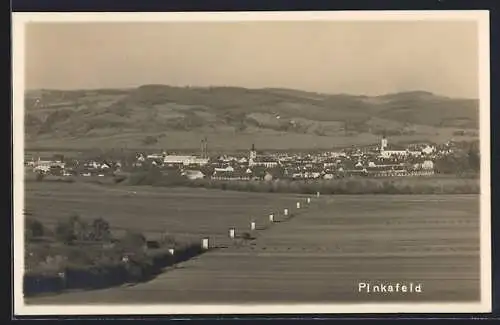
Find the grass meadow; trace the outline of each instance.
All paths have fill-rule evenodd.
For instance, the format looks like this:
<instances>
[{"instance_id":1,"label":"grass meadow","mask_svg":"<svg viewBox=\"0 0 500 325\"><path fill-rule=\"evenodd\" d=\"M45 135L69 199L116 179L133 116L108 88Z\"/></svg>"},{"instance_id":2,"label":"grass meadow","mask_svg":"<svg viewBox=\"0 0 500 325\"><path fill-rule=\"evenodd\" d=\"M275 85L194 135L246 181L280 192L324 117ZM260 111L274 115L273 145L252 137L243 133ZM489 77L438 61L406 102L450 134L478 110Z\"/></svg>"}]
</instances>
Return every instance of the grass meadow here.
<instances>
[{"instance_id":1,"label":"grass meadow","mask_svg":"<svg viewBox=\"0 0 500 325\"><path fill-rule=\"evenodd\" d=\"M64 304L115 303L120 304L167 303L335 302L404 301L474 301L479 299L479 195L323 195L318 198L312 196L311 205L305 204L304 195L256 193L199 189L161 188L146 186L105 187L94 184L47 182L26 183L26 209L36 218L49 224L76 212L83 218L103 217L116 227L140 231L152 237L164 231L180 236L193 237L209 236L217 249L178 264L148 282L100 290L72 292L42 297L27 298L27 303L40 304L49 303ZM382 296L362 295L356 289L359 281L401 281L422 283L422 294ZM256 221L255 239L244 245L239 245L227 235L228 227L235 227L237 235L249 230L250 219ZM276 213L276 223L270 224L267 215L272 212ZM282 208L289 208L293 216L284 217ZM303 203L300 210L294 204L299 200Z\"/></svg>"},{"instance_id":2,"label":"grass meadow","mask_svg":"<svg viewBox=\"0 0 500 325\"><path fill-rule=\"evenodd\" d=\"M83 219L89 220L100 217L106 219L118 232L130 229L140 232L153 239L164 233L174 234L179 238L197 238L203 236L209 236L226 238L229 227L249 228L251 220L260 221L267 220L269 213L276 213L281 207L291 206L301 195L274 195L270 196L266 193L244 193L202 189L170 188L143 186L105 186L92 183L74 182L25 182L25 210L34 217L49 225L74 214L78 214Z\"/></svg>"}]
</instances>

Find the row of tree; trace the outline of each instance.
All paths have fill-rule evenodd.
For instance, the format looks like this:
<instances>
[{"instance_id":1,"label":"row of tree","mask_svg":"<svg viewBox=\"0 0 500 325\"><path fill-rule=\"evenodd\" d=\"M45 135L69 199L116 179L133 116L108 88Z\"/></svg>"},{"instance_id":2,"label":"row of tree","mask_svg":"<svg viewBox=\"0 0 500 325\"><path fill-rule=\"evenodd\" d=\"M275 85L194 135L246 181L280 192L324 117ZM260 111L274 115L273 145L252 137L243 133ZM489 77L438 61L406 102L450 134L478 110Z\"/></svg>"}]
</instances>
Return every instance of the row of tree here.
<instances>
[{"instance_id":1,"label":"row of tree","mask_svg":"<svg viewBox=\"0 0 500 325\"><path fill-rule=\"evenodd\" d=\"M112 239L110 226L108 222L102 218L97 218L91 221L90 223L82 219L77 215L73 215L67 219L59 220L53 231L42 224L39 220L28 218L26 219L25 230L26 241L35 240L38 238L50 236L54 236L57 240L66 244L71 244L75 241L109 241Z\"/></svg>"},{"instance_id":2,"label":"row of tree","mask_svg":"<svg viewBox=\"0 0 500 325\"><path fill-rule=\"evenodd\" d=\"M453 154L440 157L435 161L435 168L437 172L444 174L453 174L460 175L474 173L479 173L480 169L480 155L478 145L477 143L471 143L468 147Z\"/></svg>"}]
</instances>

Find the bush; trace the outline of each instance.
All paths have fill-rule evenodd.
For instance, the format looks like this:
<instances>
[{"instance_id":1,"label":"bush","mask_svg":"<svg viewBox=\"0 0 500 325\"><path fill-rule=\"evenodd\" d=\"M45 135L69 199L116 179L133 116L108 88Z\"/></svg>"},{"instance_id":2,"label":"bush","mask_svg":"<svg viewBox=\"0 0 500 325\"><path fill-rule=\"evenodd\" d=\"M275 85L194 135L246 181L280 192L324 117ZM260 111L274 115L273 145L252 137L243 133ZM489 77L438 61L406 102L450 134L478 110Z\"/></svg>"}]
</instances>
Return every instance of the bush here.
<instances>
[{"instance_id":1,"label":"bush","mask_svg":"<svg viewBox=\"0 0 500 325\"><path fill-rule=\"evenodd\" d=\"M45 234L45 228L41 222L35 219L27 218L25 224L25 233L26 237L28 240L34 238L43 237Z\"/></svg>"},{"instance_id":2,"label":"bush","mask_svg":"<svg viewBox=\"0 0 500 325\"><path fill-rule=\"evenodd\" d=\"M148 173L149 172L143 171L139 172L135 172L131 174L128 178L128 184L131 185L152 185L150 184L145 184L145 180Z\"/></svg>"},{"instance_id":3,"label":"bush","mask_svg":"<svg viewBox=\"0 0 500 325\"><path fill-rule=\"evenodd\" d=\"M93 220L91 228L90 238L94 240L101 241L107 241L111 240L111 233L110 226L108 222L102 218L98 218L94 220Z\"/></svg>"},{"instance_id":4,"label":"bush","mask_svg":"<svg viewBox=\"0 0 500 325\"><path fill-rule=\"evenodd\" d=\"M154 167L146 171L141 171L135 172L130 175L128 179L128 185L157 185L162 184L166 185L165 178L162 173L158 168Z\"/></svg>"},{"instance_id":5,"label":"bush","mask_svg":"<svg viewBox=\"0 0 500 325\"><path fill-rule=\"evenodd\" d=\"M66 244L72 244L76 237L74 232L73 225L66 221L59 221L56 226L55 233L56 238L57 240Z\"/></svg>"},{"instance_id":6,"label":"bush","mask_svg":"<svg viewBox=\"0 0 500 325\"><path fill-rule=\"evenodd\" d=\"M127 231L127 233L119 240L120 246L126 250L134 252L140 250L142 250L146 243L146 239L145 237L142 233L133 231Z\"/></svg>"},{"instance_id":7,"label":"bush","mask_svg":"<svg viewBox=\"0 0 500 325\"><path fill-rule=\"evenodd\" d=\"M105 247L101 244L91 243L88 239L106 240L111 237L109 223L102 218L95 219L89 227L78 215L74 215L64 220L59 221L55 230L55 235L58 240L66 245L60 243L40 242L28 244L25 259L26 272L24 276L24 294L29 295L45 292L53 292L71 288L80 288L84 289L108 287L128 282L143 281L160 272L165 267L186 260L203 252L199 242L191 243L187 242L181 243L171 236L165 236L162 241L153 243L158 244L169 244L165 247L154 245L155 249L147 249L145 236L139 232L129 231L124 235L118 243ZM47 235L47 231L39 221L29 218L26 223L25 232L38 236ZM175 256L171 255L168 249L175 246ZM121 260L124 255L128 255L128 263Z\"/></svg>"},{"instance_id":8,"label":"bush","mask_svg":"<svg viewBox=\"0 0 500 325\"><path fill-rule=\"evenodd\" d=\"M453 194L457 193L466 194L479 194L479 182L477 177L448 178L432 177L416 177L376 178L350 177L333 180L309 180L305 181L297 180L279 180L271 182L259 181L230 181L200 180L192 181L186 180L181 186L200 187L227 190L267 193L271 192L282 193L314 194L318 192L326 194L436 194L440 193L445 194ZM444 186L436 186L436 181L442 182ZM162 183L166 186L178 186L173 184L166 185Z\"/></svg>"},{"instance_id":9,"label":"bush","mask_svg":"<svg viewBox=\"0 0 500 325\"><path fill-rule=\"evenodd\" d=\"M23 291L25 295L30 295L38 293L49 292L57 292L62 290L65 288L64 283L61 279L57 274L31 273L26 273L23 278Z\"/></svg>"},{"instance_id":10,"label":"bush","mask_svg":"<svg viewBox=\"0 0 500 325\"><path fill-rule=\"evenodd\" d=\"M171 246L173 247L177 245L177 241L174 236L170 235L165 233L162 237L160 241L160 244L163 246Z\"/></svg>"},{"instance_id":11,"label":"bush","mask_svg":"<svg viewBox=\"0 0 500 325\"><path fill-rule=\"evenodd\" d=\"M92 249L90 249L86 248L88 247L75 245L74 249L70 249L66 250L66 252L67 258L69 263L77 265L89 265L94 263L98 261L98 259L96 255L96 252L92 252Z\"/></svg>"},{"instance_id":12,"label":"bush","mask_svg":"<svg viewBox=\"0 0 500 325\"><path fill-rule=\"evenodd\" d=\"M161 175L161 174L155 178L153 185L168 186L184 186L188 184L189 180L185 177L181 175L178 171L172 171L165 175Z\"/></svg>"}]
</instances>

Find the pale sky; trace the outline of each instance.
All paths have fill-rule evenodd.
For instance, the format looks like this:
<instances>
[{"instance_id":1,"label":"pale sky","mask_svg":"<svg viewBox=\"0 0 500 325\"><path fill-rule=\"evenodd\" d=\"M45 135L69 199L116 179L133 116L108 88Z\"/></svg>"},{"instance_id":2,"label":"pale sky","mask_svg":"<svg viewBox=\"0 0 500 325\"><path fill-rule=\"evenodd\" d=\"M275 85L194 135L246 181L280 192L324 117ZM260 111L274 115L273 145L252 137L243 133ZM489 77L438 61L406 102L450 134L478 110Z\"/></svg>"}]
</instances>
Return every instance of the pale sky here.
<instances>
[{"instance_id":1,"label":"pale sky","mask_svg":"<svg viewBox=\"0 0 500 325\"><path fill-rule=\"evenodd\" d=\"M55 89L109 88L135 87L145 84L165 84L177 86L240 86L253 88L274 87L291 88L319 92L376 95L403 91L422 90L453 97L478 97L478 47L477 26L475 22L339 22L312 21L306 22L224 22L114 23L32 23L26 27L26 89L46 88Z\"/></svg>"}]
</instances>

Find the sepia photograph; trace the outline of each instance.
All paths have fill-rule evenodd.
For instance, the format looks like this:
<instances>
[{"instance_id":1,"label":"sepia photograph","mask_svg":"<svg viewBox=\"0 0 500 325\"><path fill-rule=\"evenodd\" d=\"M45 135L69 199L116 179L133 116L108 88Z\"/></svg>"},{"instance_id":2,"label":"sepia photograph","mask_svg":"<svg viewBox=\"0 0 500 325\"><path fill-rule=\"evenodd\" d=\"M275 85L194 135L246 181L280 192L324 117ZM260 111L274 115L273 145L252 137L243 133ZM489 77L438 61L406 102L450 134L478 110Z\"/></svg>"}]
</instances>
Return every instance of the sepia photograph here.
<instances>
[{"instance_id":1,"label":"sepia photograph","mask_svg":"<svg viewBox=\"0 0 500 325\"><path fill-rule=\"evenodd\" d=\"M144 314L468 313L491 312L489 12L483 11L347 12L119 13L13 13L14 245L14 307L17 315Z\"/></svg>"}]
</instances>

